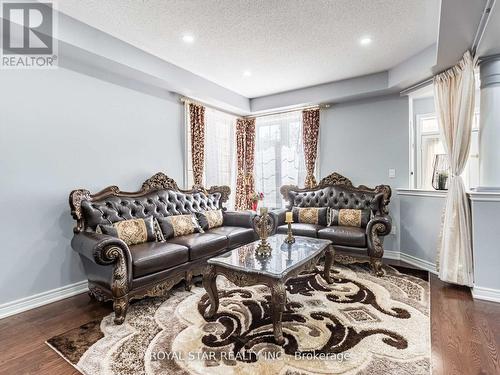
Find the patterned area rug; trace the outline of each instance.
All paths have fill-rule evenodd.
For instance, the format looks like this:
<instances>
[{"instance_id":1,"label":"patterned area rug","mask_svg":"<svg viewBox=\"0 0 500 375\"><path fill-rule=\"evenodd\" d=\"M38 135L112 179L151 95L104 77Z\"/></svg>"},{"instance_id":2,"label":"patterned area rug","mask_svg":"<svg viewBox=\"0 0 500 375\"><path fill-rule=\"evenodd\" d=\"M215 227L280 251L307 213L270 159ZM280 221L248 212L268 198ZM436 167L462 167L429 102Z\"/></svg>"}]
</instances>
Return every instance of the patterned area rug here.
<instances>
[{"instance_id":1,"label":"patterned area rug","mask_svg":"<svg viewBox=\"0 0 500 375\"><path fill-rule=\"evenodd\" d=\"M168 298L145 299L131 305L125 323L119 327L113 324L113 313L99 321L92 322L48 340L48 344L81 372L88 375L129 374L277 374L295 375L316 374L406 374L417 375L430 373L430 357L429 286L427 273L400 267L384 266L384 276L379 278L371 275L368 263L347 256L337 256L333 272L334 283L329 285L317 273L305 273L287 283L287 308L283 315L283 330L286 341L283 346L274 345L270 307L270 296L267 287L261 286L238 288L219 275L220 307L214 319L206 320L202 315L209 305L204 289L198 286L187 292L180 288L175 289Z\"/></svg>"}]
</instances>

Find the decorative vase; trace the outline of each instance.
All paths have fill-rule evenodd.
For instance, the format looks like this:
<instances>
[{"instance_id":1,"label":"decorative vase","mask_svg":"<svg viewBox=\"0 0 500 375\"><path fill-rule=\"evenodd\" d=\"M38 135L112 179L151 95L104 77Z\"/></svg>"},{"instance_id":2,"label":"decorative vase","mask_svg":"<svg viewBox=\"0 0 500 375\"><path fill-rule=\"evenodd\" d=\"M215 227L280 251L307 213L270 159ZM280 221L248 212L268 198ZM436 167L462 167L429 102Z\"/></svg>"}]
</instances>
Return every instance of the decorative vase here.
<instances>
[{"instance_id":1,"label":"decorative vase","mask_svg":"<svg viewBox=\"0 0 500 375\"><path fill-rule=\"evenodd\" d=\"M433 188L437 190L448 190L448 184L449 166L448 159L447 155L443 154L436 154L434 160L433 165L433 169L432 184Z\"/></svg>"},{"instance_id":2,"label":"decorative vase","mask_svg":"<svg viewBox=\"0 0 500 375\"><path fill-rule=\"evenodd\" d=\"M261 208L261 214L256 216L253 221L254 229L257 233L261 241L260 242L255 250L256 256L262 258L269 257L272 252L272 248L268 242L267 239L271 233L274 227L274 218L267 213L267 208Z\"/></svg>"},{"instance_id":3,"label":"decorative vase","mask_svg":"<svg viewBox=\"0 0 500 375\"><path fill-rule=\"evenodd\" d=\"M252 201L252 211L257 211L258 203L258 201Z\"/></svg>"}]
</instances>

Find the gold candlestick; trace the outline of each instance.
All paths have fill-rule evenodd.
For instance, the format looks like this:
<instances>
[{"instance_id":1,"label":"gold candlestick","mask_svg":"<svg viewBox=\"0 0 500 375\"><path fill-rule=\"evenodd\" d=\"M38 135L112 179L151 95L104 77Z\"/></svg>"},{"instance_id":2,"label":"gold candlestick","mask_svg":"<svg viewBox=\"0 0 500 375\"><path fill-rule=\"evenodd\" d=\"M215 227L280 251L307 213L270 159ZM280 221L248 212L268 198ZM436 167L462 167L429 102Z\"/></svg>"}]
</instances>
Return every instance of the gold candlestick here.
<instances>
[{"instance_id":1,"label":"gold candlestick","mask_svg":"<svg viewBox=\"0 0 500 375\"><path fill-rule=\"evenodd\" d=\"M293 237L291 225L292 223L292 221L290 221L286 224L288 224L287 234L287 238L283 241L286 243L290 245L294 243L295 242L295 238Z\"/></svg>"}]
</instances>

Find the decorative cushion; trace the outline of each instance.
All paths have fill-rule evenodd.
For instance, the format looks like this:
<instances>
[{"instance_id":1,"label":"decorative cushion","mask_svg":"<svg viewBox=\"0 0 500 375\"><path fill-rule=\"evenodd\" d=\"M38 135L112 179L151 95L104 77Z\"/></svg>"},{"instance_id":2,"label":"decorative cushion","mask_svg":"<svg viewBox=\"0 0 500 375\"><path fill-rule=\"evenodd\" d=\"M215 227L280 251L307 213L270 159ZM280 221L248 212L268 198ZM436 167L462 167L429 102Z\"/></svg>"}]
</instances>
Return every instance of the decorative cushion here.
<instances>
[{"instance_id":1,"label":"decorative cushion","mask_svg":"<svg viewBox=\"0 0 500 375\"><path fill-rule=\"evenodd\" d=\"M157 236L154 228L153 217L148 217L143 219L134 219L118 221L111 225L105 225L101 224L97 227L96 231L122 239L128 246L132 245L157 241Z\"/></svg>"},{"instance_id":2,"label":"decorative cushion","mask_svg":"<svg viewBox=\"0 0 500 375\"><path fill-rule=\"evenodd\" d=\"M331 209L331 225L339 226L358 227L366 227L367 224L370 218L370 210L352 209Z\"/></svg>"},{"instance_id":3,"label":"decorative cushion","mask_svg":"<svg viewBox=\"0 0 500 375\"><path fill-rule=\"evenodd\" d=\"M203 230L208 230L214 228L221 227L223 224L223 213L220 209L218 210L209 210L196 213L196 217L199 223Z\"/></svg>"},{"instance_id":4,"label":"decorative cushion","mask_svg":"<svg viewBox=\"0 0 500 375\"><path fill-rule=\"evenodd\" d=\"M299 223L320 225L325 226L329 225L329 207L323 207L320 208L316 207L308 207L306 208L294 207L292 211L293 213L293 219L295 223Z\"/></svg>"},{"instance_id":5,"label":"decorative cushion","mask_svg":"<svg viewBox=\"0 0 500 375\"><path fill-rule=\"evenodd\" d=\"M156 219L163 235L163 240L167 240L170 238L199 232L203 234L203 230L198 223L194 215L190 214L185 215L174 215Z\"/></svg>"}]
</instances>

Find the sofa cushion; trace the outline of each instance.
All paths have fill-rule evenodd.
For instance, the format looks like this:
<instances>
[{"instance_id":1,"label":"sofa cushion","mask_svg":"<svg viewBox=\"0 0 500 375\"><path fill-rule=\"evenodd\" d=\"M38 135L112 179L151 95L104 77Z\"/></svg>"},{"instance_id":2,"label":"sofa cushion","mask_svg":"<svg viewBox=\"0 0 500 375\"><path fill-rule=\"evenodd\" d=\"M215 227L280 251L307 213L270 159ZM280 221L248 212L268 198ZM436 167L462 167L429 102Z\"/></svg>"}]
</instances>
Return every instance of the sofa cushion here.
<instances>
[{"instance_id":1,"label":"sofa cushion","mask_svg":"<svg viewBox=\"0 0 500 375\"><path fill-rule=\"evenodd\" d=\"M214 228L221 227L223 224L223 212L220 208L219 210L211 210L203 211L196 213L196 217L200 225L203 230L208 230Z\"/></svg>"},{"instance_id":2,"label":"sofa cushion","mask_svg":"<svg viewBox=\"0 0 500 375\"><path fill-rule=\"evenodd\" d=\"M317 237L317 233L319 229L325 228L324 226L312 224L296 223L292 223L291 226L293 235L312 237ZM282 225L278 226L276 232L280 234L286 234L288 229L288 225Z\"/></svg>"},{"instance_id":3,"label":"sofa cushion","mask_svg":"<svg viewBox=\"0 0 500 375\"><path fill-rule=\"evenodd\" d=\"M292 211L293 213L293 219L295 223L299 223L314 224L325 226L329 225L329 207L303 207L305 208L294 207Z\"/></svg>"},{"instance_id":4,"label":"sofa cushion","mask_svg":"<svg viewBox=\"0 0 500 375\"><path fill-rule=\"evenodd\" d=\"M128 246L147 242L156 241L157 237L154 228L153 218L151 216L146 218L134 219L118 221L111 225L100 224L96 229L97 232L116 237L123 240Z\"/></svg>"},{"instance_id":5,"label":"sofa cushion","mask_svg":"<svg viewBox=\"0 0 500 375\"><path fill-rule=\"evenodd\" d=\"M191 261L215 254L228 247L229 240L226 236L214 233L195 233L184 236L174 237L168 240L168 243L174 243L189 247L189 258Z\"/></svg>"},{"instance_id":6,"label":"sofa cushion","mask_svg":"<svg viewBox=\"0 0 500 375\"><path fill-rule=\"evenodd\" d=\"M221 226L223 227L213 228L205 233L214 233L219 235L223 235L228 237L229 243L229 247L235 247L239 245L243 245L252 242L256 239L256 235L255 231L251 228L238 227L232 226Z\"/></svg>"},{"instance_id":7,"label":"sofa cushion","mask_svg":"<svg viewBox=\"0 0 500 375\"><path fill-rule=\"evenodd\" d=\"M367 224L370 219L371 210L349 209L331 209L331 225L341 226L360 227L366 228Z\"/></svg>"},{"instance_id":8,"label":"sofa cushion","mask_svg":"<svg viewBox=\"0 0 500 375\"><path fill-rule=\"evenodd\" d=\"M203 230L200 226L194 214L188 214L184 215L173 215L161 218L156 219L163 235L163 239L167 240L172 237L185 235L198 232L203 232Z\"/></svg>"},{"instance_id":9,"label":"sofa cushion","mask_svg":"<svg viewBox=\"0 0 500 375\"><path fill-rule=\"evenodd\" d=\"M176 244L161 242L149 242L131 246L130 249L132 257L133 277L135 278L143 276L163 270L179 265L188 261L189 259L189 252L187 247Z\"/></svg>"},{"instance_id":10,"label":"sofa cushion","mask_svg":"<svg viewBox=\"0 0 500 375\"><path fill-rule=\"evenodd\" d=\"M366 247L366 236L364 228L351 227L343 226L332 226L318 230L318 237L324 239L328 239L332 241L333 245L340 245L358 247Z\"/></svg>"}]
</instances>

